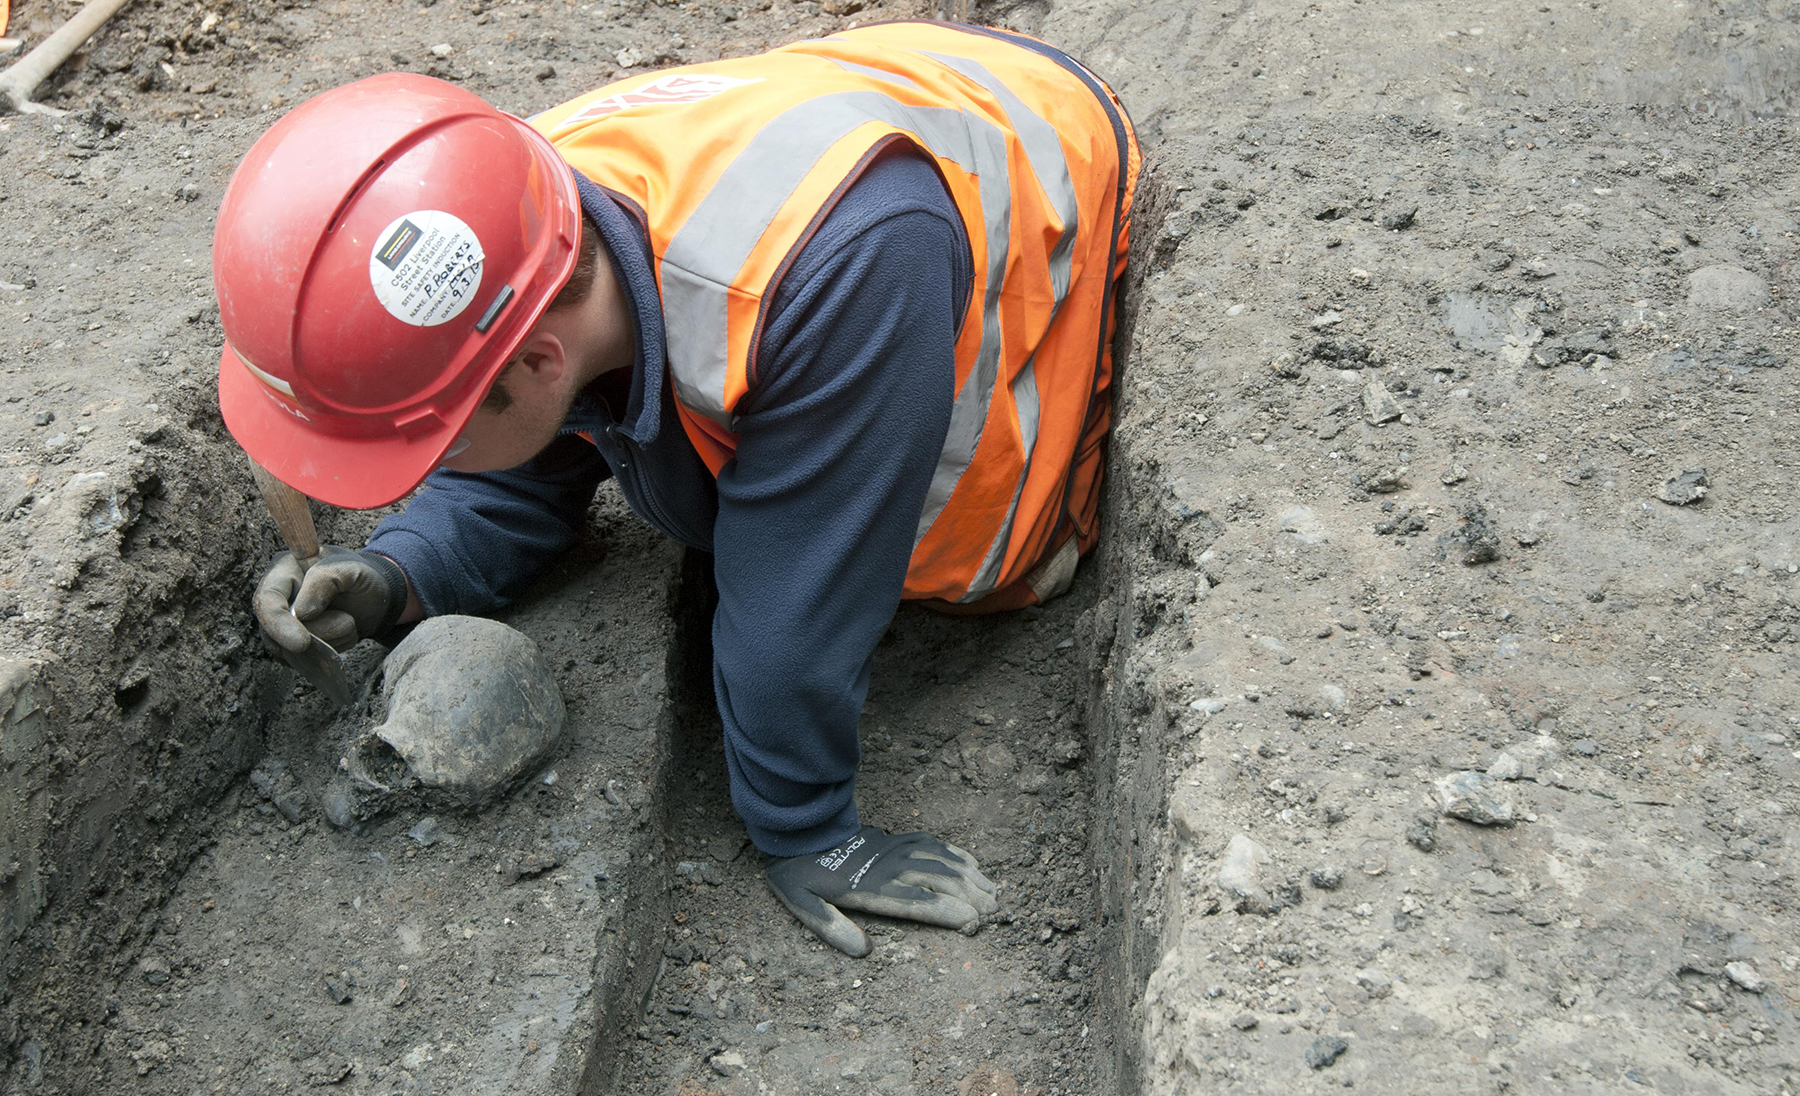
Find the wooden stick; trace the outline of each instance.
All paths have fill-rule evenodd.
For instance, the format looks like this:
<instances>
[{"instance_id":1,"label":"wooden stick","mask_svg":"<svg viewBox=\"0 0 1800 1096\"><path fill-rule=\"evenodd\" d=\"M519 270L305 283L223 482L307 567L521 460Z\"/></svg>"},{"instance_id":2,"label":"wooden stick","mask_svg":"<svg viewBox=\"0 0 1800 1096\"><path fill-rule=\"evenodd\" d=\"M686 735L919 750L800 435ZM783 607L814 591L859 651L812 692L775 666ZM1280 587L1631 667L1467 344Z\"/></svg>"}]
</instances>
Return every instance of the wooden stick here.
<instances>
[{"instance_id":1,"label":"wooden stick","mask_svg":"<svg viewBox=\"0 0 1800 1096\"><path fill-rule=\"evenodd\" d=\"M320 555L320 547L307 496L276 478L251 458L250 463L253 476L282 537L304 573L317 561Z\"/></svg>"},{"instance_id":2,"label":"wooden stick","mask_svg":"<svg viewBox=\"0 0 1800 1096\"><path fill-rule=\"evenodd\" d=\"M115 14L132 0L91 0L88 4L31 51L0 75L0 110L60 115L66 112L31 102L31 94Z\"/></svg>"}]
</instances>

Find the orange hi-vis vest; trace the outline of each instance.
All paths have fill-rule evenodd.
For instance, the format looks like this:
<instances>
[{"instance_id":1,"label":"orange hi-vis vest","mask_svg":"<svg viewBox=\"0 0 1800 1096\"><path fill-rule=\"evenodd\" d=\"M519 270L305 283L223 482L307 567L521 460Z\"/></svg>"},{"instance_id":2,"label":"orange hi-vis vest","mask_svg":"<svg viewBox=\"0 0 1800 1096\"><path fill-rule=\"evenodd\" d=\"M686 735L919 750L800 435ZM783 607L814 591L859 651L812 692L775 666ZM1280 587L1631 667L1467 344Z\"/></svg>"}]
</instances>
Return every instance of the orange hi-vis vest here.
<instances>
[{"instance_id":1,"label":"orange hi-vis vest","mask_svg":"<svg viewBox=\"0 0 1800 1096\"><path fill-rule=\"evenodd\" d=\"M1080 66L1038 42L1003 32L927 22L872 25L750 56L664 70L617 82L530 119L576 170L636 206L645 221L664 315L669 371L680 421L715 476L734 454L733 410L755 383L761 323L782 274L841 195L878 151L900 140L931 156L963 218L972 251L974 282L967 314L958 322L952 419L920 519L904 597L1003 609L1035 601L1025 577L1073 537L1083 552L1094 542L1103 437L1110 423L1110 340L1115 282L1123 270L1131 192L1141 163L1132 131L1111 91Z\"/></svg>"}]
</instances>

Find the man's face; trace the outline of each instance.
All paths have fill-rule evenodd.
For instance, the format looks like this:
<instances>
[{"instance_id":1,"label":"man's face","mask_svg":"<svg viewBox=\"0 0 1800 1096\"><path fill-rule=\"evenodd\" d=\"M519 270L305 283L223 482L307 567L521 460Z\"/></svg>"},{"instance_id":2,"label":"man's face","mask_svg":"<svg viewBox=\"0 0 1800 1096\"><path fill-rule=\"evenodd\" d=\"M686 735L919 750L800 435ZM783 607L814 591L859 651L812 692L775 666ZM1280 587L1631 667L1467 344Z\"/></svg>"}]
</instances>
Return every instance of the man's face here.
<instances>
[{"instance_id":1,"label":"man's face","mask_svg":"<svg viewBox=\"0 0 1800 1096\"><path fill-rule=\"evenodd\" d=\"M575 304L546 312L516 352L500 383L512 400L504 410L478 409L457 440L467 446L442 461L442 466L461 473L513 469L539 453L553 441L579 391L606 371L630 367L633 360L634 334L627 305L608 261L597 263L593 284L586 296Z\"/></svg>"},{"instance_id":2,"label":"man's face","mask_svg":"<svg viewBox=\"0 0 1800 1096\"><path fill-rule=\"evenodd\" d=\"M514 468L533 458L553 441L566 416L574 396L575 388L549 383L542 375L517 363L506 371L504 384L513 401L503 412L482 407L471 417L452 449L463 448L441 462L441 466L458 472L484 472Z\"/></svg>"}]
</instances>

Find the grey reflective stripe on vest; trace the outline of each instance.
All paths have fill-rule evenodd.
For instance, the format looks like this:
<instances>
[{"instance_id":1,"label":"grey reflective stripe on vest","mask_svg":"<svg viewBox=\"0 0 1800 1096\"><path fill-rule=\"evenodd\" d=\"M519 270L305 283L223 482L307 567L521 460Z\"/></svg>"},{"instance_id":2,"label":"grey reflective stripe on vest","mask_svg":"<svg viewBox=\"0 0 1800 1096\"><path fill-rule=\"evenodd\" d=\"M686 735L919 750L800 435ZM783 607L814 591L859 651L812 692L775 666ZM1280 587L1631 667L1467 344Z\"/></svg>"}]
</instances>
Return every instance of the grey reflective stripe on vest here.
<instances>
[{"instance_id":1,"label":"grey reflective stripe on vest","mask_svg":"<svg viewBox=\"0 0 1800 1096\"><path fill-rule=\"evenodd\" d=\"M1020 141L1034 172L1064 227L1048 259L1054 297L1052 323L1066 297L1071 279L1072 254L1078 231L1078 203L1066 156L1054 127L1021 100L989 70L971 59L931 52L925 54L981 85L999 101ZM996 587L1023 491L1031 467L1038 427L1039 403L1034 358L1027 361L1012 385L1023 445L1023 461L1011 503L962 602L972 602L988 595Z\"/></svg>"},{"instance_id":2,"label":"grey reflective stripe on vest","mask_svg":"<svg viewBox=\"0 0 1800 1096\"><path fill-rule=\"evenodd\" d=\"M950 108L910 106L875 91L856 91L824 96L793 107L766 125L726 168L697 209L679 229L660 263L671 377L681 403L730 429L732 417L722 403L729 365L728 314L730 286L788 198L833 145L865 122L878 121L913 132L932 154L956 164L976 179L987 242L982 334L974 366L954 400L949 427L916 529L915 548L936 522L970 464L983 433L999 368L1002 342L997 306L1009 255L1012 195L1004 133L980 115ZM1066 157L1054 128L981 65L964 57L925 54L990 90L1007 114L1033 170L1063 225L1049 258L1054 318L1068 292L1079 211ZM1038 430L1039 400L1033 361L1027 361L1011 385L1023 444L1023 464L1005 520L996 533L964 601L984 596L994 588L1030 466ZM915 87L906 77L835 58L827 58L847 71Z\"/></svg>"},{"instance_id":3,"label":"grey reflective stripe on vest","mask_svg":"<svg viewBox=\"0 0 1800 1096\"><path fill-rule=\"evenodd\" d=\"M1049 268L1057 306L1066 297L1071 277L1071 259L1078 228L1078 200L1060 139L1052 125L1028 106L992 72L973 60L952 55L923 51L926 55L971 79L993 94L1004 110L1022 145L1033 170L1063 225L1062 232L1049 257Z\"/></svg>"},{"instance_id":4,"label":"grey reflective stripe on vest","mask_svg":"<svg viewBox=\"0 0 1800 1096\"><path fill-rule=\"evenodd\" d=\"M976 601L992 592L996 585L1023 490L1029 475L1039 422L1039 393L1035 380L1035 355L1020 371L1011 386L1021 433L1023 462L1006 517L992 540L980 566L967 591L958 601L964 603Z\"/></svg>"},{"instance_id":5,"label":"grey reflective stripe on vest","mask_svg":"<svg viewBox=\"0 0 1800 1096\"><path fill-rule=\"evenodd\" d=\"M833 57L826 58L845 70L911 88L917 88L916 82L906 76L844 59Z\"/></svg>"},{"instance_id":6,"label":"grey reflective stripe on vest","mask_svg":"<svg viewBox=\"0 0 1800 1096\"><path fill-rule=\"evenodd\" d=\"M914 133L933 154L955 163L976 178L986 231L988 256L982 337L976 363L953 405L950 428L928 496L927 517L935 519L971 460L983 427L999 365L998 298L1008 254L1012 210L1004 134L990 121L957 109L909 106L876 91L855 91L822 96L797 105L767 123L724 170L698 208L680 227L659 264L672 383L683 405L729 428L731 416L722 402L728 367L728 302L731 285L783 205L828 150L857 127L874 120Z\"/></svg>"}]
</instances>

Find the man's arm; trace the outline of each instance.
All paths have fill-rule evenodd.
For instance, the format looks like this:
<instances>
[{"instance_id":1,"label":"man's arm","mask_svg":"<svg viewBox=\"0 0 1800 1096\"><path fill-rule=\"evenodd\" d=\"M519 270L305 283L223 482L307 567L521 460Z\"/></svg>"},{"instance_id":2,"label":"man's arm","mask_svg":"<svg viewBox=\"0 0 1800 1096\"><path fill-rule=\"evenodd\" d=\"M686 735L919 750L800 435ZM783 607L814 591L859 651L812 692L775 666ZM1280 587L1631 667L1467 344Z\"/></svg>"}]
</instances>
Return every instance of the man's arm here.
<instances>
[{"instance_id":1,"label":"man's arm","mask_svg":"<svg viewBox=\"0 0 1800 1096\"><path fill-rule=\"evenodd\" d=\"M403 511L381 521L367 547L399 564L426 616L454 613L481 614L503 606L517 596L546 565L575 542L597 485L611 473L593 445L581 438L565 434L524 465L509 471L471 474L438 469Z\"/></svg>"},{"instance_id":2,"label":"man's arm","mask_svg":"<svg viewBox=\"0 0 1800 1096\"><path fill-rule=\"evenodd\" d=\"M846 195L796 262L772 306L750 395L740 408L737 456L718 476L719 508L714 540L719 605L714 622L714 668L734 803L759 848L779 858L822 851L859 833L853 779L861 755L857 730L872 654L899 602L927 489L946 433L953 399L955 326L969 286L969 254L958 217L932 166L911 155L890 155L877 162Z\"/></svg>"}]
</instances>

